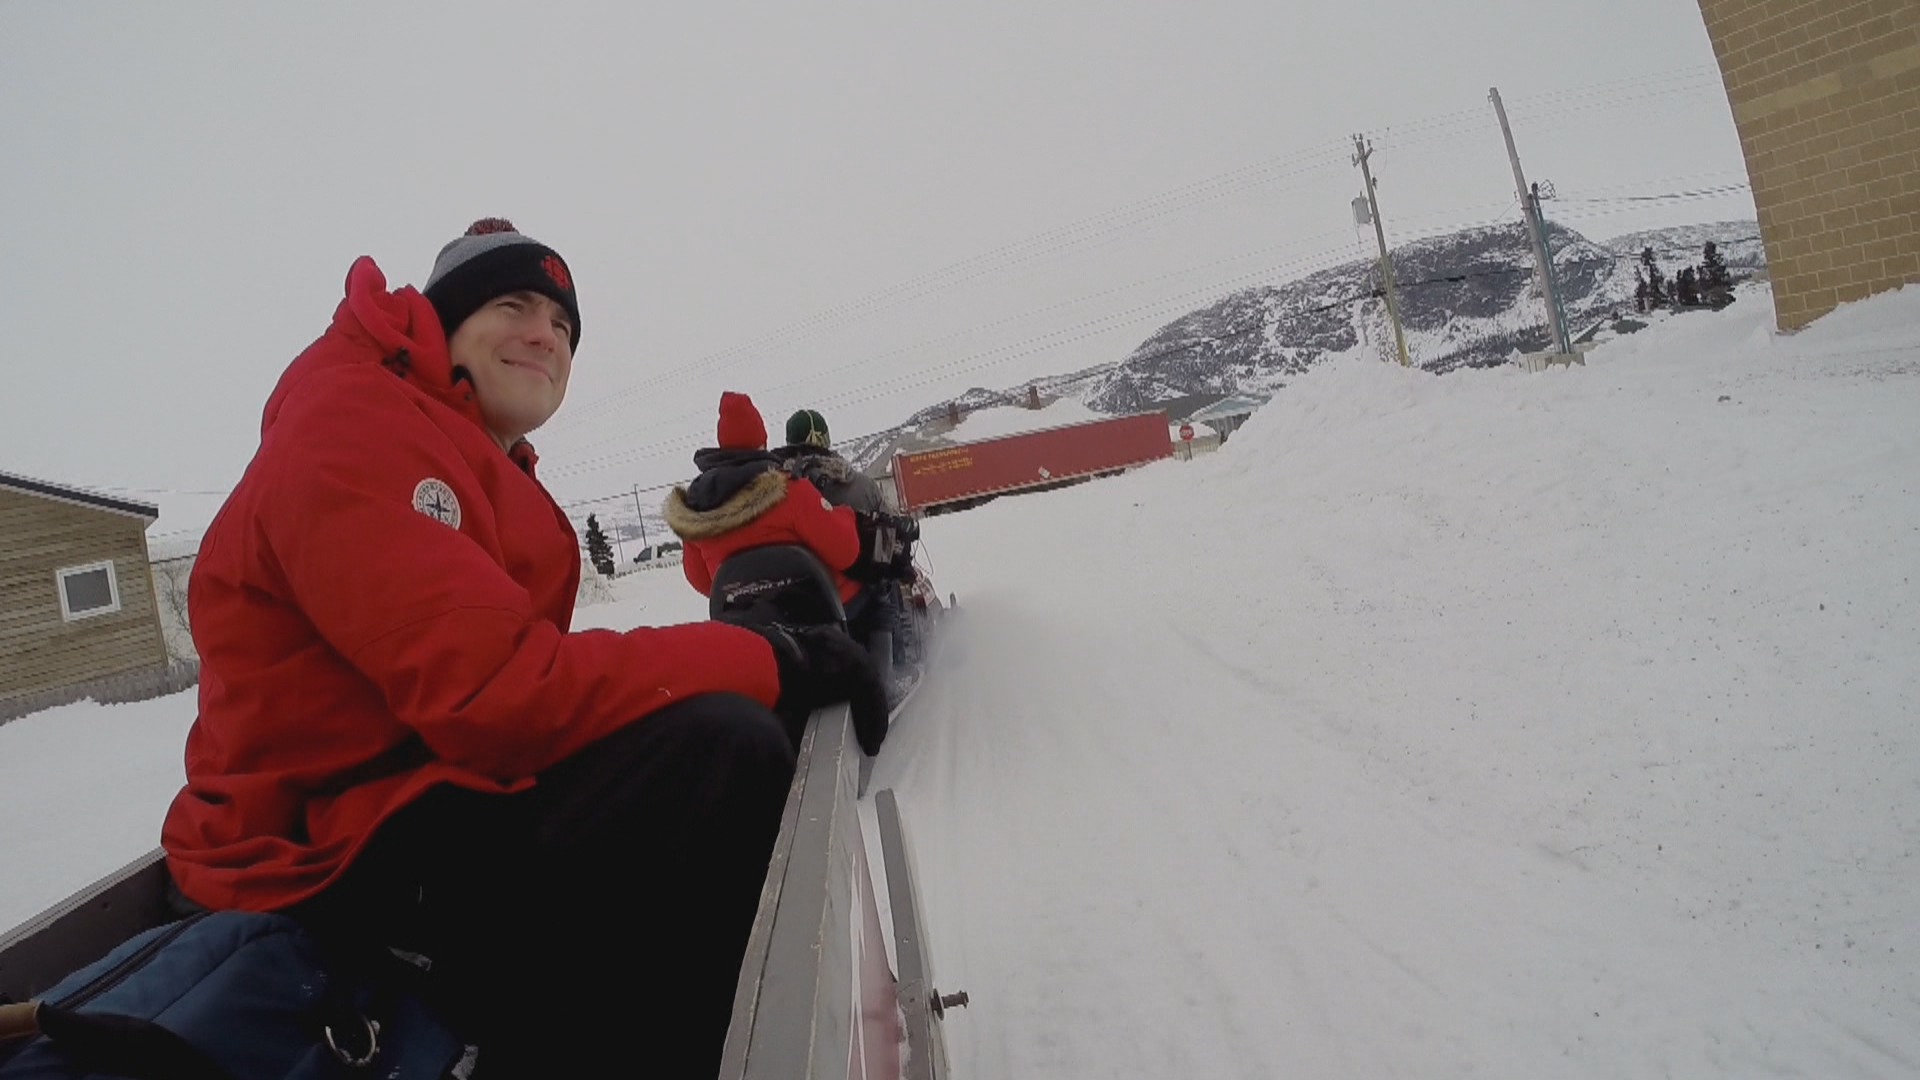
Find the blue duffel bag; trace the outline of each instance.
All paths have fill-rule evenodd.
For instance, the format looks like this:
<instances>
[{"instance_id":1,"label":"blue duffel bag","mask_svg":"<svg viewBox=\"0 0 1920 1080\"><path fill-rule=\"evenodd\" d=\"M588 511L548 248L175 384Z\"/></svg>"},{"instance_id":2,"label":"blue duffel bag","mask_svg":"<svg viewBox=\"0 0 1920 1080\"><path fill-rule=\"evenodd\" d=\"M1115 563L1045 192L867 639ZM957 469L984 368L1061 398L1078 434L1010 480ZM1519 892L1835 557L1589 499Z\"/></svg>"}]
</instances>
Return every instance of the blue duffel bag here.
<instances>
[{"instance_id":1,"label":"blue duffel bag","mask_svg":"<svg viewBox=\"0 0 1920 1080\"><path fill-rule=\"evenodd\" d=\"M34 1006L6 1006L28 1029L28 1036L0 1044L0 1080L74 1080L112 1077L139 1080L311 1080L348 1077L388 1080L434 1080L466 1074L475 1057L452 1030L431 1012L409 986L408 967L386 951L327 948L296 920L283 915L242 912L209 912L146 931L56 985Z\"/></svg>"}]
</instances>

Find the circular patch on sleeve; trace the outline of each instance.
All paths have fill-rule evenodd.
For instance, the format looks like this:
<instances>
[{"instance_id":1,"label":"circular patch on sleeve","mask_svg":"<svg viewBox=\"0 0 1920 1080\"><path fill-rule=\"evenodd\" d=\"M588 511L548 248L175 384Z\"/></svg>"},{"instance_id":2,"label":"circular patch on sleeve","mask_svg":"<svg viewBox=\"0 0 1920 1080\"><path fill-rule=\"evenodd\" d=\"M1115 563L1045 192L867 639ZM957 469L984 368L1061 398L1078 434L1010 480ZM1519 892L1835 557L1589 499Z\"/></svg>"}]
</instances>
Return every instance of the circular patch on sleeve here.
<instances>
[{"instance_id":1,"label":"circular patch on sleeve","mask_svg":"<svg viewBox=\"0 0 1920 1080\"><path fill-rule=\"evenodd\" d=\"M831 511L833 507L829 500L822 496L821 500L821 504L824 510Z\"/></svg>"},{"instance_id":2,"label":"circular patch on sleeve","mask_svg":"<svg viewBox=\"0 0 1920 1080\"><path fill-rule=\"evenodd\" d=\"M450 486L440 479L429 477L419 482L413 492L412 503L414 509L457 530L461 522L461 508L456 496Z\"/></svg>"}]
</instances>

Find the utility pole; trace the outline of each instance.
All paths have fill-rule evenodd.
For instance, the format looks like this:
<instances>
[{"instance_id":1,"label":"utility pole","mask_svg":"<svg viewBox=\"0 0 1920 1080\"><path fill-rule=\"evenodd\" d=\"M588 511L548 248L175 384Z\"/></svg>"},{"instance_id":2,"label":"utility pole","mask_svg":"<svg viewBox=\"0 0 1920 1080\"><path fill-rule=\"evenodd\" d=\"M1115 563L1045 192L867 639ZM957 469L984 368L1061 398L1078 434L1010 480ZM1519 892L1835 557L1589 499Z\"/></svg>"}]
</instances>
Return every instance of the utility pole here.
<instances>
[{"instance_id":1,"label":"utility pole","mask_svg":"<svg viewBox=\"0 0 1920 1080\"><path fill-rule=\"evenodd\" d=\"M1544 221L1540 214L1536 189L1529 186L1524 176L1506 113L1497 88L1491 88L1489 95L1501 128L1515 178L1517 194L1521 200L1530 241L1536 260L1536 280L1546 307L1548 327L1554 351L1562 355L1572 351L1561 317L1550 256L1547 251Z\"/></svg>"},{"instance_id":2,"label":"utility pole","mask_svg":"<svg viewBox=\"0 0 1920 1080\"><path fill-rule=\"evenodd\" d=\"M1549 271L1548 277L1550 309L1560 329L1560 343L1566 347L1563 351L1571 351L1570 331L1567 326L1566 309L1557 281L1557 274L1552 273L1554 254L1552 248L1551 232L1544 217L1543 201L1555 198L1552 182L1547 181L1544 190L1541 182L1535 181L1530 184L1530 191L1533 197L1534 216L1541 239L1545 265Z\"/></svg>"},{"instance_id":3,"label":"utility pole","mask_svg":"<svg viewBox=\"0 0 1920 1080\"><path fill-rule=\"evenodd\" d=\"M1367 200L1379 246L1383 288L1390 320L1394 331L1400 364L1404 367L1411 365L1399 314L1397 292L1393 269L1384 235L1384 229L1377 202L1376 183L1371 175L1369 162L1371 147L1366 144L1363 136L1356 134L1354 138L1355 154L1354 161L1362 170Z\"/></svg>"},{"instance_id":4,"label":"utility pole","mask_svg":"<svg viewBox=\"0 0 1920 1080\"><path fill-rule=\"evenodd\" d=\"M644 521L644 511L639 496L639 489L636 484L633 489L633 496L643 544L643 548L651 546L647 538Z\"/></svg>"}]
</instances>

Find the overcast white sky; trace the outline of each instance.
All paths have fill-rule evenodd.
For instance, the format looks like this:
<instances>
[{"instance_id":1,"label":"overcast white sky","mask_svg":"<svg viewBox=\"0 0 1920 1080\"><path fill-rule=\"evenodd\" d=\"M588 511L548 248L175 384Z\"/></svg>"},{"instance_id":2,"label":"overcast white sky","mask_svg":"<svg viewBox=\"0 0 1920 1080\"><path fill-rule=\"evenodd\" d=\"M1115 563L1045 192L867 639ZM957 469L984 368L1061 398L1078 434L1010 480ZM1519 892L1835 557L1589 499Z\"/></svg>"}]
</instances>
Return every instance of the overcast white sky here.
<instances>
[{"instance_id":1,"label":"overcast white sky","mask_svg":"<svg viewBox=\"0 0 1920 1080\"><path fill-rule=\"evenodd\" d=\"M820 406L841 436L883 427L948 394L1119 358L1168 319L1245 285L1285 279L1363 251L1346 203L1361 190L1346 135L1369 133L1391 240L1516 216L1510 172L1485 91L1502 88L1530 178L1553 180L1563 196L1617 199L1744 182L1743 161L1697 6L1690 0L1431 0L889 3L435 4L96 3L0 0L0 387L0 469L83 486L128 490L163 507L154 536L202 527L254 451L263 398L287 362L326 326L352 258L372 254L396 284L421 282L438 247L479 216L503 215L568 256L581 291L583 339L568 405L536 440L550 486L566 501L684 477L723 388L753 393L774 428L799 405ZM1752 216L1749 197L1662 202L1559 202L1549 214L1597 239L1648 226Z\"/></svg>"}]
</instances>

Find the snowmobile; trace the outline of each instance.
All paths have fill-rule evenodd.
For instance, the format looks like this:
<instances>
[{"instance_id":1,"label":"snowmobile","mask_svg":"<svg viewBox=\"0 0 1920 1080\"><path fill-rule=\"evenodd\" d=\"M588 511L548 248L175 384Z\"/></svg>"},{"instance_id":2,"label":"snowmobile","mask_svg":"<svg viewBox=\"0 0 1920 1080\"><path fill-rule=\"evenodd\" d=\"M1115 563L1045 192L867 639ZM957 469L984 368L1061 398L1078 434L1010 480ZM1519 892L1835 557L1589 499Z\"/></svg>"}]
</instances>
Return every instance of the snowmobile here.
<instances>
[{"instance_id":1,"label":"snowmobile","mask_svg":"<svg viewBox=\"0 0 1920 1080\"><path fill-rule=\"evenodd\" d=\"M941 1023L950 1008L967 1004L966 993L942 994L933 983L911 857L897 799L889 789L878 792L873 806L884 870L877 893L858 802L872 763L857 747L845 704L815 711L799 740L798 762L741 970L720 1076L725 1080L758 1080L800 1075L868 1080L937 1080L948 1072ZM0 937L0 1066L37 1031L31 1004L71 973L94 963L139 934L179 924L163 854L156 849ZM798 546L777 545L740 551L715 571L712 616L735 622L846 623L832 576L813 554ZM942 605L923 571L913 565L901 588L913 686L924 678ZM897 962L890 962L881 928L879 894L888 897ZM123 978L152 955L145 947L114 967L107 979ZM876 658L894 656L888 628L869 641ZM909 691L893 710L892 721L906 708ZM345 1056L343 1076L361 1074ZM60 1003L85 1012L79 998ZM366 1075L379 1064L369 1052Z\"/></svg>"}]
</instances>

